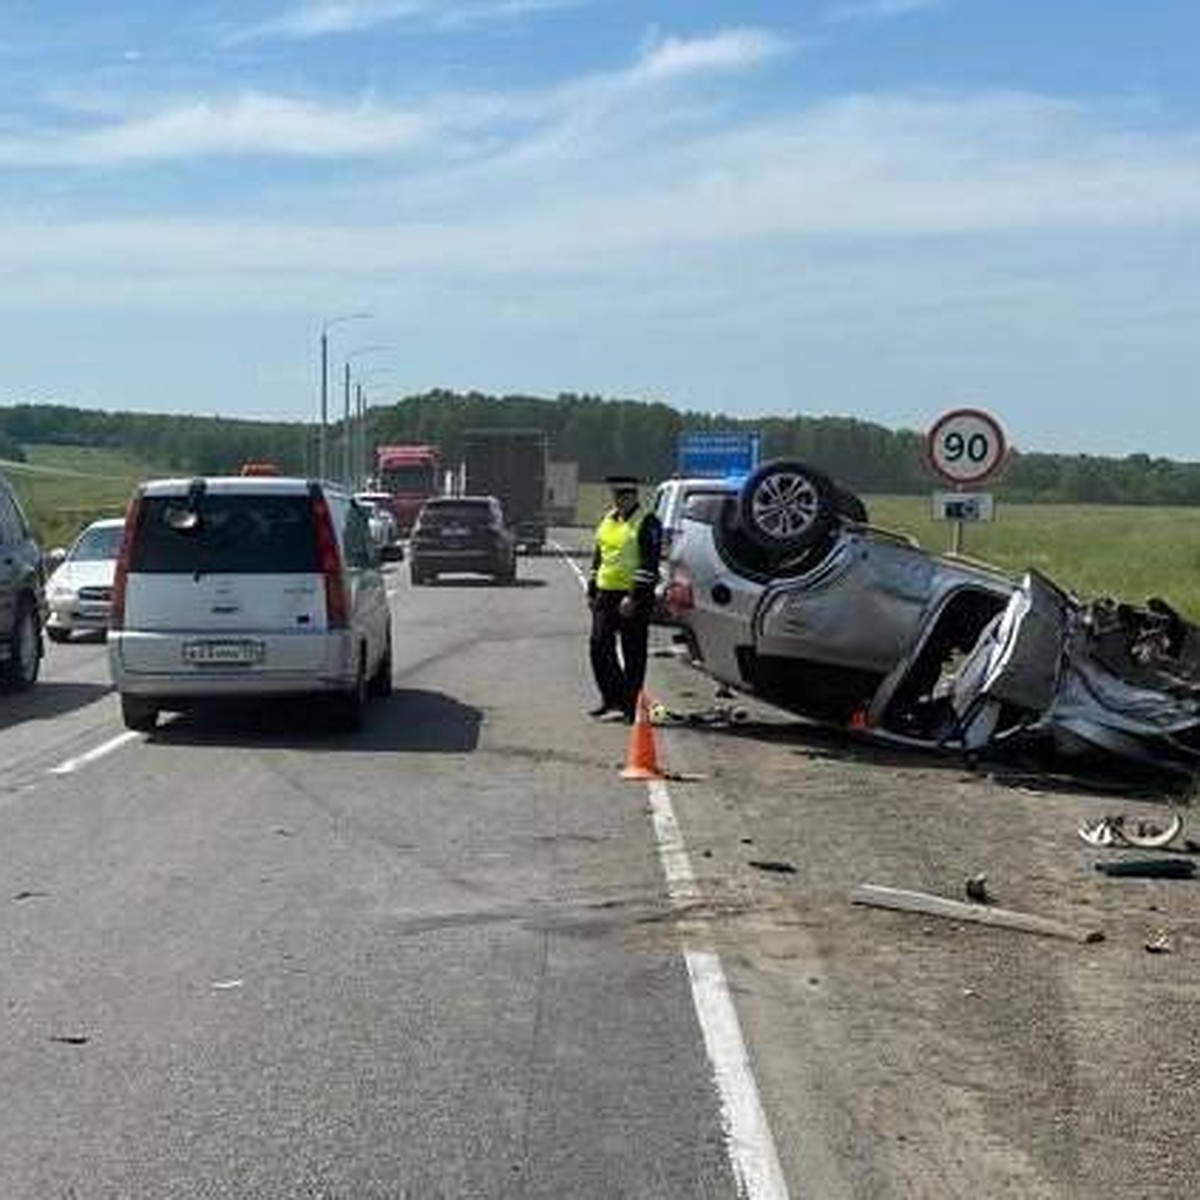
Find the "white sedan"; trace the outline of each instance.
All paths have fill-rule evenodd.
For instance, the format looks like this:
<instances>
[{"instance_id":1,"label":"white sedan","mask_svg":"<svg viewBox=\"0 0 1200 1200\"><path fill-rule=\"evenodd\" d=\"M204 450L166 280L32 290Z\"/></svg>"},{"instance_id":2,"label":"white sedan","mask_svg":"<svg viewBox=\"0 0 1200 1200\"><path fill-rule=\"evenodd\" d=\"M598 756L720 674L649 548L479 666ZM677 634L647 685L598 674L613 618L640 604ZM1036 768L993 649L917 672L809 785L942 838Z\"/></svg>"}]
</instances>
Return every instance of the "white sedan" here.
<instances>
[{"instance_id":1,"label":"white sedan","mask_svg":"<svg viewBox=\"0 0 1200 1200\"><path fill-rule=\"evenodd\" d=\"M49 609L45 632L52 641L65 642L76 632L103 633L107 628L111 604L112 588L124 527L124 519L107 519L94 522L85 528L49 579L46 589Z\"/></svg>"}]
</instances>

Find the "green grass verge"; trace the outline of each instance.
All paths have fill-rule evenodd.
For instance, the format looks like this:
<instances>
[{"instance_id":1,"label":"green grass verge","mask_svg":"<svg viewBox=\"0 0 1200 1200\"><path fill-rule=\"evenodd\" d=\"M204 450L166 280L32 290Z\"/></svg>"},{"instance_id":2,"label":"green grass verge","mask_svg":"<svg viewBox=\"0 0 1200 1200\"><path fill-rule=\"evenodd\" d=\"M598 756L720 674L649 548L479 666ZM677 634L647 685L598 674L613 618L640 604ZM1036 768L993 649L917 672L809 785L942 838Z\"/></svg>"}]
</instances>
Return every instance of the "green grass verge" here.
<instances>
[{"instance_id":1,"label":"green grass verge","mask_svg":"<svg viewBox=\"0 0 1200 1200\"><path fill-rule=\"evenodd\" d=\"M119 451L86 447L31 446L26 448L28 463L4 463L0 471L16 492L43 549L68 545L85 525L96 519L121 515L128 500L139 482L150 477L167 473Z\"/></svg>"},{"instance_id":2,"label":"green grass verge","mask_svg":"<svg viewBox=\"0 0 1200 1200\"><path fill-rule=\"evenodd\" d=\"M1138 604L1150 596L1161 596L1191 618L1200 622L1200 512L1193 508L999 504L995 522L965 526L963 555L986 561L1018 576L1032 566L1083 596L1112 595ZM866 496L872 523L914 536L926 549L942 553L951 547L952 525L932 519L929 496ZM609 490L598 484L580 485L579 524L593 526L601 517L609 501Z\"/></svg>"}]
</instances>

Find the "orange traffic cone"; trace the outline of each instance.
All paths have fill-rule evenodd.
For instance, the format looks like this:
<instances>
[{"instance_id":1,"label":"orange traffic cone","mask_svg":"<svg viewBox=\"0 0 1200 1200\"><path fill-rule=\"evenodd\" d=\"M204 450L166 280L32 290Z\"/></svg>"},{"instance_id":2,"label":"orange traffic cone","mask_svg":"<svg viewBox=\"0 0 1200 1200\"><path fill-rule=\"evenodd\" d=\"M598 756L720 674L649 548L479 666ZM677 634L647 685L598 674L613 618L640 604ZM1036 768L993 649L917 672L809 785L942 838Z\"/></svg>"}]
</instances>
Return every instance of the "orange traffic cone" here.
<instances>
[{"instance_id":1,"label":"orange traffic cone","mask_svg":"<svg viewBox=\"0 0 1200 1200\"><path fill-rule=\"evenodd\" d=\"M620 775L627 780L650 780L663 779L664 775L658 764L655 734L650 718L650 704L645 690L639 693L634 724L631 729L628 744L626 765Z\"/></svg>"}]
</instances>

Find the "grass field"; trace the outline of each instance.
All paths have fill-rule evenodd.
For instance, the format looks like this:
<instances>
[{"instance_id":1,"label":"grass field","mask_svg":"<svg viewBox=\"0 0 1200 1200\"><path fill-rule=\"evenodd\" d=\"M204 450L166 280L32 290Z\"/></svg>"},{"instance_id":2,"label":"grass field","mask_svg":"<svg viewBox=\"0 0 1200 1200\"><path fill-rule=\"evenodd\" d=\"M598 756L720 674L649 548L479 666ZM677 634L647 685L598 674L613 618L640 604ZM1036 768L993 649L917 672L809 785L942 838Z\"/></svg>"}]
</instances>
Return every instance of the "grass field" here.
<instances>
[{"instance_id":1,"label":"grass field","mask_svg":"<svg viewBox=\"0 0 1200 1200\"><path fill-rule=\"evenodd\" d=\"M1200 510L1188 508L1124 507L1068 505L1000 505L993 523L966 526L962 553L992 563L1016 575L1033 566L1084 597L1107 594L1138 603L1153 595L1163 597L1193 619L1200 622ZM925 548L942 553L950 548L952 526L932 520L929 497L866 496L872 523L914 536ZM580 485L580 523L590 525L602 514L609 493L600 485Z\"/></svg>"},{"instance_id":2,"label":"grass field","mask_svg":"<svg viewBox=\"0 0 1200 1200\"><path fill-rule=\"evenodd\" d=\"M68 545L83 526L100 517L119 516L138 482L151 476L165 473L118 451L86 447L31 446L27 448L28 463L7 463L0 467L0 472L14 487L44 549Z\"/></svg>"}]
</instances>

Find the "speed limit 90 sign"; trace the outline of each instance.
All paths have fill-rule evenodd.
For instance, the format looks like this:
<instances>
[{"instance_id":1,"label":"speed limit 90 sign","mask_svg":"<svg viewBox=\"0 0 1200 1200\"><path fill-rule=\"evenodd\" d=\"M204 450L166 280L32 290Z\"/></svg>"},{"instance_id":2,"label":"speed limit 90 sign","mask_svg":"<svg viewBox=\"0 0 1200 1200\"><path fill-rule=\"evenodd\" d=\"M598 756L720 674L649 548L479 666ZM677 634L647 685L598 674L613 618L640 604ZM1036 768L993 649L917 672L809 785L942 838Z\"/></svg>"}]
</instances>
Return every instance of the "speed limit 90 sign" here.
<instances>
[{"instance_id":1,"label":"speed limit 90 sign","mask_svg":"<svg viewBox=\"0 0 1200 1200\"><path fill-rule=\"evenodd\" d=\"M998 422L990 414L978 409L962 408L943 413L929 431L927 447L930 463L936 472L951 483L960 484L978 483L994 474L1002 464L1007 450L1004 434Z\"/></svg>"}]
</instances>

